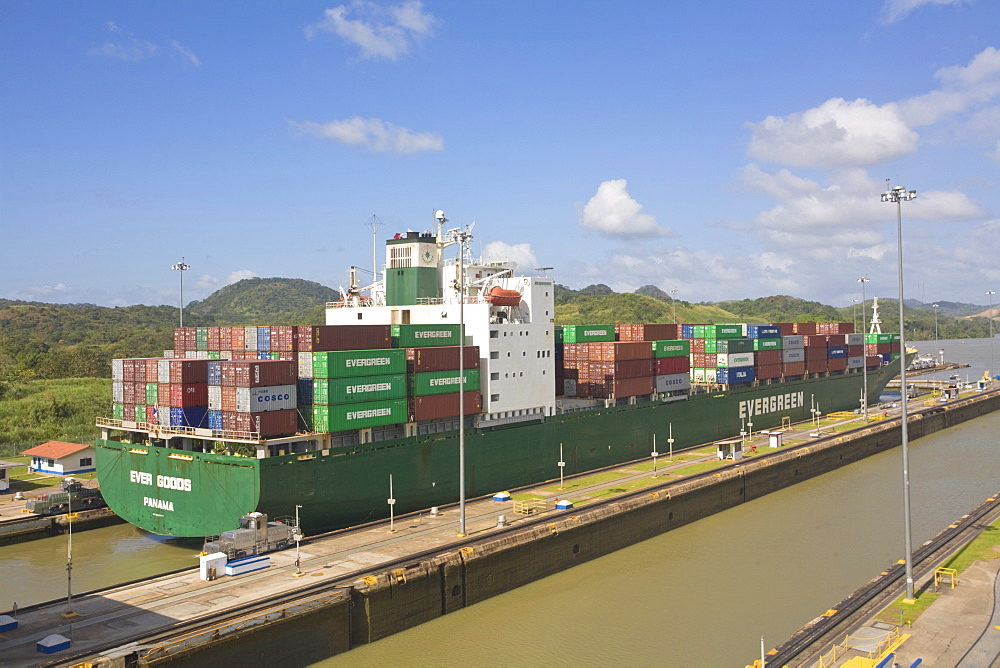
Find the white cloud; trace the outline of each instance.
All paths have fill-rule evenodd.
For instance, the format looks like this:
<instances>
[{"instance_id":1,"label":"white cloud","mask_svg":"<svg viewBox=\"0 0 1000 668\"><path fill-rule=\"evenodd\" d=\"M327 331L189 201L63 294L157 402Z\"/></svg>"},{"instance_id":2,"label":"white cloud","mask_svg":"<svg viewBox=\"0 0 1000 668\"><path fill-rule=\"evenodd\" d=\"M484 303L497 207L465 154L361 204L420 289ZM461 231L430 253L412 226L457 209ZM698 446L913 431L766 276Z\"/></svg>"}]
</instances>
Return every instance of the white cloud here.
<instances>
[{"instance_id":1,"label":"white cloud","mask_svg":"<svg viewBox=\"0 0 1000 668\"><path fill-rule=\"evenodd\" d=\"M482 255L484 260L491 261L507 261L515 263L520 268L523 273L539 267L539 262L529 243L524 243L511 245L501 241L488 242L484 247Z\"/></svg>"},{"instance_id":2,"label":"white cloud","mask_svg":"<svg viewBox=\"0 0 1000 668\"><path fill-rule=\"evenodd\" d=\"M11 299L29 301L36 301L45 298L62 295L68 293L69 289L66 285L60 282L54 285L44 285L27 287L8 293L8 298Z\"/></svg>"},{"instance_id":3,"label":"white cloud","mask_svg":"<svg viewBox=\"0 0 1000 668\"><path fill-rule=\"evenodd\" d=\"M122 30L114 21L108 21L105 26L109 32L116 36L110 40L89 50L90 54L114 58L125 61L134 62L149 58L157 54L159 48L156 44L136 38L132 33Z\"/></svg>"},{"instance_id":4,"label":"white cloud","mask_svg":"<svg viewBox=\"0 0 1000 668\"><path fill-rule=\"evenodd\" d=\"M621 238L636 237L656 237L669 236L673 233L669 228L661 227L654 216L642 212L643 207L627 192L627 182L624 178L602 182L596 193L584 206L581 217L581 226L604 236Z\"/></svg>"},{"instance_id":5,"label":"white cloud","mask_svg":"<svg viewBox=\"0 0 1000 668\"><path fill-rule=\"evenodd\" d=\"M334 140L349 146L361 145L372 151L405 154L427 151L439 151L444 149L443 137L429 132L416 132L376 118L355 118L333 121L323 124L307 121L287 121L300 135L305 134Z\"/></svg>"},{"instance_id":6,"label":"white cloud","mask_svg":"<svg viewBox=\"0 0 1000 668\"><path fill-rule=\"evenodd\" d=\"M400 4L385 7L363 0L355 0L349 5L342 5L325 10L323 21L307 27L306 34L310 39L320 32L333 34L358 47L362 59L384 59L394 61L407 54L413 44L433 35L438 22L437 18L423 9L423 4L418 0L408 0Z\"/></svg>"},{"instance_id":7,"label":"white cloud","mask_svg":"<svg viewBox=\"0 0 1000 668\"><path fill-rule=\"evenodd\" d=\"M832 98L815 108L781 117L771 116L760 122L748 124L752 131L748 152L754 158L798 166L827 168L831 167L868 165L875 164L916 151L918 135L907 126L895 103L879 106L866 99L847 101L841 98Z\"/></svg>"},{"instance_id":8,"label":"white cloud","mask_svg":"<svg viewBox=\"0 0 1000 668\"><path fill-rule=\"evenodd\" d=\"M886 0L883 9L883 22L890 24L903 18L920 7L926 5L945 5L962 4L970 0Z\"/></svg>"},{"instance_id":9,"label":"white cloud","mask_svg":"<svg viewBox=\"0 0 1000 668\"><path fill-rule=\"evenodd\" d=\"M902 116L912 127L932 124L969 109L978 104L988 103L1000 95L1000 50L993 47L988 47L974 57L967 66L951 66L940 69L933 75L942 83L941 88L928 93L901 101L899 105Z\"/></svg>"},{"instance_id":10,"label":"white cloud","mask_svg":"<svg viewBox=\"0 0 1000 668\"><path fill-rule=\"evenodd\" d=\"M221 288L245 279L254 278L257 276L253 271L246 269L231 272L225 279L207 274L199 275L196 285L199 290L207 294L210 294Z\"/></svg>"},{"instance_id":11,"label":"white cloud","mask_svg":"<svg viewBox=\"0 0 1000 668\"><path fill-rule=\"evenodd\" d=\"M168 38L168 42L175 51L188 63L199 69L201 65L200 60L194 52L188 48L180 44L176 39Z\"/></svg>"}]
</instances>

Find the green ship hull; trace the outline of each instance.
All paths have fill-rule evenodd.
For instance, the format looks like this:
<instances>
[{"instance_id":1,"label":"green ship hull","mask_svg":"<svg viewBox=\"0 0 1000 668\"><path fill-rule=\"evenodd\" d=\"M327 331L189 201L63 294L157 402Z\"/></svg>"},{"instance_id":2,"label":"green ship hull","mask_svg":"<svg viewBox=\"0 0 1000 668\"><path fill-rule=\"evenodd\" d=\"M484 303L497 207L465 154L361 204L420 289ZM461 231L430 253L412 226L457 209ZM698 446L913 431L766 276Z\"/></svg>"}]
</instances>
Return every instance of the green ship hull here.
<instances>
[{"instance_id":1,"label":"green ship hull","mask_svg":"<svg viewBox=\"0 0 1000 668\"><path fill-rule=\"evenodd\" d=\"M236 527L241 516L256 509L273 517L294 515L298 504L303 528L308 531L328 530L388 517L390 475L398 514L458 501L459 436L452 432L258 459L187 451L105 439L95 443L99 484L110 507L127 521L153 533L176 536L210 536ZM539 420L465 432L467 497L473 498L558 477L561 451L567 475L648 457L656 434L658 450L666 450L668 433L673 433L675 451L737 436L745 422L752 422L754 431L810 419L813 405L825 413L859 408L864 374L857 372L739 388L723 393L696 394L672 403L651 402L562 413ZM877 397L899 368L896 364L868 371L868 396Z\"/></svg>"}]
</instances>

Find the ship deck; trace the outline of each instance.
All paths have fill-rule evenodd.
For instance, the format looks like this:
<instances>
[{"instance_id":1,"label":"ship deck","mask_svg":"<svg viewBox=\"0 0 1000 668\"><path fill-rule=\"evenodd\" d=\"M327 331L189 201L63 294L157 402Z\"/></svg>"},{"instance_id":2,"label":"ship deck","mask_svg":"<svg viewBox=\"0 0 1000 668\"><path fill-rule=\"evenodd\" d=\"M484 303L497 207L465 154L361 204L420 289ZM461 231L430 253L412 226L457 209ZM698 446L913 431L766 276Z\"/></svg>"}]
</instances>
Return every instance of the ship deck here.
<instances>
[{"instance_id":1,"label":"ship deck","mask_svg":"<svg viewBox=\"0 0 1000 668\"><path fill-rule=\"evenodd\" d=\"M165 657L183 650L190 643L208 642L212 635L225 635L282 611L349 595L345 588L370 573L400 566L429 553L463 547L466 543L506 530L498 527L498 516L503 515L509 527L574 512L555 508L556 499L571 500L577 507L641 489L665 485L691 474L730 464L718 460L713 443L669 455L661 443L655 470L651 458L563 479L562 486L558 477L545 483L512 491L513 501L498 502L489 497L471 500L466 505L466 537L458 536L458 504L440 508L436 517L424 511L308 538L300 548L300 575L297 571L295 548L269 553L271 568L244 575L203 582L196 568L75 596L69 618L65 599L23 608L18 615L19 627L0 636L0 653L8 665L32 665L47 657L36 651L35 643L53 632L74 640L71 648L49 657L58 661L135 652L137 643L155 656ZM825 417L819 425L809 421L793 425L783 433L785 448L861 426L862 417L843 413ZM769 451L767 435L755 434L747 440L746 457L760 456ZM870 420L893 416L891 407L872 408ZM935 399L912 401L914 410Z\"/></svg>"}]
</instances>

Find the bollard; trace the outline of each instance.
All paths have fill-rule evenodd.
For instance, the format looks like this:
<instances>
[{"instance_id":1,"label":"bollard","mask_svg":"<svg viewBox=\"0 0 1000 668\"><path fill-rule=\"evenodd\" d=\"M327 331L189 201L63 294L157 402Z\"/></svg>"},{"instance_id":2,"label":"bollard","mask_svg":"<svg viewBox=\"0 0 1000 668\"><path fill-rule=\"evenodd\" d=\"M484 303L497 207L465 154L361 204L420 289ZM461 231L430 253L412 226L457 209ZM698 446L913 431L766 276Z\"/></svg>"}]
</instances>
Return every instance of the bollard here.
<instances>
[{"instance_id":1,"label":"bollard","mask_svg":"<svg viewBox=\"0 0 1000 668\"><path fill-rule=\"evenodd\" d=\"M498 518L496 527L499 528L503 528L507 526L507 522L506 517L505 515L499 515Z\"/></svg>"}]
</instances>

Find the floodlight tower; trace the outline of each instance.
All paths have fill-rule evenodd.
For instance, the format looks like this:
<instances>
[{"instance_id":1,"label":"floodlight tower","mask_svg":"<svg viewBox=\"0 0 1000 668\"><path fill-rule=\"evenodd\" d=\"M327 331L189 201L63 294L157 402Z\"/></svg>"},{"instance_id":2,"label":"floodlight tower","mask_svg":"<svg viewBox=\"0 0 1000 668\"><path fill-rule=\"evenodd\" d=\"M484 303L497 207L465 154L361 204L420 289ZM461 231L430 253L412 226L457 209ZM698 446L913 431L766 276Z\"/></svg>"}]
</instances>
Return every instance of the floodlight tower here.
<instances>
[{"instance_id":1,"label":"floodlight tower","mask_svg":"<svg viewBox=\"0 0 1000 668\"><path fill-rule=\"evenodd\" d=\"M172 265L172 269L179 271L180 277L180 296L179 300L180 316L180 327L183 327L183 309L184 305L183 294L183 272L192 268L187 264L185 263L185 259L183 256L182 259L179 263Z\"/></svg>"}]
</instances>

